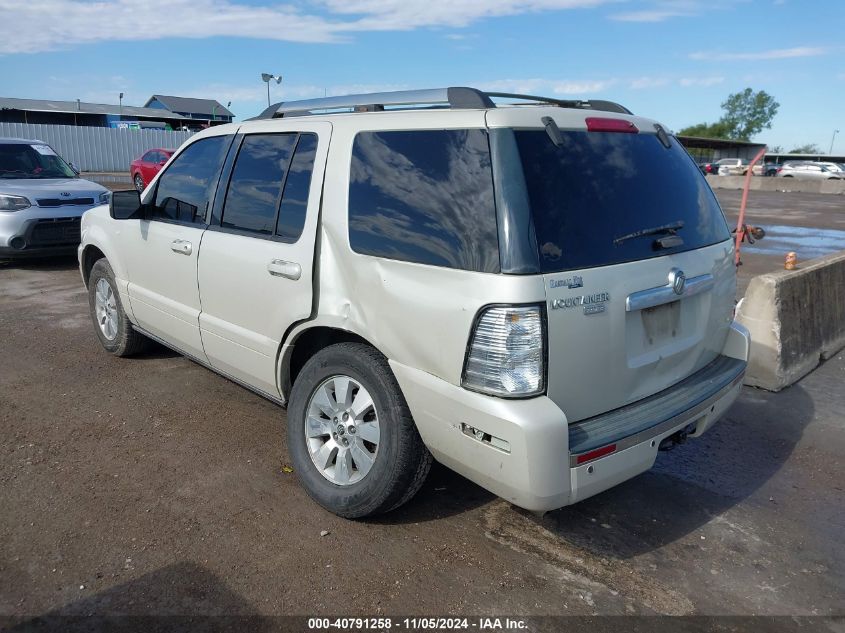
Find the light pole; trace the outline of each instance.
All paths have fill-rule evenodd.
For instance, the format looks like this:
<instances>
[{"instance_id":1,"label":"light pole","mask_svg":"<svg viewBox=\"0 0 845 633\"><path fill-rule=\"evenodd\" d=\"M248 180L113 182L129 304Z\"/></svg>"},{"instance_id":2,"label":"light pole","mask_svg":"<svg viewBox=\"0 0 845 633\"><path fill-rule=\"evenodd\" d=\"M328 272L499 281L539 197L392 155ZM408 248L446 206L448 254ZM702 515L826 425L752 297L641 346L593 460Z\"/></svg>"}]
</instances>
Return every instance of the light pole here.
<instances>
[{"instance_id":1,"label":"light pole","mask_svg":"<svg viewBox=\"0 0 845 633\"><path fill-rule=\"evenodd\" d=\"M122 100L124 96L124 92L120 92L119 95L119 113L122 121Z\"/></svg>"},{"instance_id":2,"label":"light pole","mask_svg":"<svg viewBox=\"0 0 845 633\"><path fill-rule=\"evenodd\" d=\"M841 130L835 129L832 138L829 153L829 155L832 155L833 151L834 142L836 134Z\"/></svg>"},{"instance_id":3,"label":"light pole","mask_svg":"<svg viewBox=\"0 0 845 633\"><path fill-rule=\"evenodd\" d=\"M268 107L271 105L270 100L270 84L271 80L276 80L277 84L280 84L282 80L282 76L278 76L266 73L262 73L261 76L262 80L267 84L267 95Z\"/></svg>"}]
</instances>

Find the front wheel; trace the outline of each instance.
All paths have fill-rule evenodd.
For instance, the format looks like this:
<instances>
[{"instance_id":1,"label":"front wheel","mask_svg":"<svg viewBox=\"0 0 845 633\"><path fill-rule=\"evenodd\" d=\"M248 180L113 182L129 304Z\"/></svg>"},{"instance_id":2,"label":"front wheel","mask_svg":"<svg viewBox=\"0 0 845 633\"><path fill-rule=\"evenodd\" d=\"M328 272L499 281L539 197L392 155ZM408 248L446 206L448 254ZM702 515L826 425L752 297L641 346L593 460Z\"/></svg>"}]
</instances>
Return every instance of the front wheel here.
<instances>
[{"instance_id":1,"label":"front wheel","mask_svg":"<svg viewBox=\"0 0 845 633\"><path fill-rule=\"evenodd\" d=\"M136 189L139 193L143 192L145 185L142 177L140 173L136 173L134 177L134 184Z\"/></svg>"},{"instance_id":2,"label":"front wheel","mask_svg":"<svg viewBox=\"0 0 845 633\"><path fill-rule=\"evenodd\" d=\"M90 313L95 326L95 331L103 347L109 352L117 356L128 356L142 351L148 345L148 339L134 330L123 308L118 292L113 271L107 260L103 258L94 263L90 273L88 285Z\"/></svg>"},{"instance_id":3,"label":"front wheel","mask_svg":"<svg viewBox=\"0 0 845 633\"><path fill-rule=\"evenodd\" d=\"M406 402L384 356L368 345L357 343L341 343L324 348L307 362L294 382L288 409L288 447L297 475L310 497L329 511L347 518L358 518L391 510L410 500L422 485L430 468L432 457L422 442Z\"/></svg>"}]
</instances>

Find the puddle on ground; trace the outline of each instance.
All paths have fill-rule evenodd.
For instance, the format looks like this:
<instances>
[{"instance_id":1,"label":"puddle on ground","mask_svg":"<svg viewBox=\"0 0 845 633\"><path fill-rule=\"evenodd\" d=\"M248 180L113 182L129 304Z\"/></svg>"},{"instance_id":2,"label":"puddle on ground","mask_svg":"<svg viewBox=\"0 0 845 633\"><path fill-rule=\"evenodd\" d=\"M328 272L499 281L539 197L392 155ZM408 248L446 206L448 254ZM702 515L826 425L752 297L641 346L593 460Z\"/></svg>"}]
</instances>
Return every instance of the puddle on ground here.
<instances>
[{"instance_id":1,"label":"puddle on ground","mask_svg":"<svg viewBox=\"0 0 845 633\"><path fill-rule=\"evenodd\" d=\"M766 231L765 238L750 245L746 243L741 246L743 252L771 255L784 255L788 252L793 251L797 253L799 260L806 260L824 256L839 251L845 250L845 230L812 228L782 225L772 225L760 224Z\"/></svg>"}]
</instances>

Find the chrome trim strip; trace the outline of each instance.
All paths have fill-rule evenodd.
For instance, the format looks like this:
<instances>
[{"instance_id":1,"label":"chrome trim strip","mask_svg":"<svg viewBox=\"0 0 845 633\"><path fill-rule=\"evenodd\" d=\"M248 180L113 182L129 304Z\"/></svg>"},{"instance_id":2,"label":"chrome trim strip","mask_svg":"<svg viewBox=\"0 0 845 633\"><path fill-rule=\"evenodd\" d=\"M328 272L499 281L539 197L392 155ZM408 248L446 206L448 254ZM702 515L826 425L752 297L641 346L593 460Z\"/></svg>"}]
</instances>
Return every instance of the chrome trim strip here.
<instances>
[{"instance_id":1,"label":"chrome trim strip","mask_svg":"<svg viewBox=\"0 0 845 633\"><path fill-rule=\"evenodd\" d=\"M706 274L688 279L685 284L684 291L681 295L675 293L671 284L635 292L629 295L626 300L626 312L636 311L672 302L687 297L693 296L712 289L715 282L712 274Z\"/></svg>"},{"instance_id":2,"label":"chrome trim strip","mask_svg":"<svg viewBox=\"0 0 845 633\"><path fill-rule=\"evenodd\" d=\"M133 323L131 323L133 329L154 341L172 350L194 362L230 381L268 400L285 408L287 408L285 400L254 387L243 381L215 368L208 363L202 360L155 335L150 333Z\"/></svg>"},{"instance_id":3,"label":"chrome trim strip","mask_svg":"<svg viewBox=\"0 0 845 633\"><path fill-rule=\"evenodd\" d=\"M746 372L742 370L730 383L701 403L657 425L612 443L616 445L616 451L602 457L609 457L617 454L621 451L656 437L669 431L673 431L683 427L691 421L703 415L705 411L739 384L741 384ZM582 466L596 460L589 460L578 464L577 460L579 456L603 448L600 447L579 453L570 453L570 468Z\"/></svg>"}]
</instances>

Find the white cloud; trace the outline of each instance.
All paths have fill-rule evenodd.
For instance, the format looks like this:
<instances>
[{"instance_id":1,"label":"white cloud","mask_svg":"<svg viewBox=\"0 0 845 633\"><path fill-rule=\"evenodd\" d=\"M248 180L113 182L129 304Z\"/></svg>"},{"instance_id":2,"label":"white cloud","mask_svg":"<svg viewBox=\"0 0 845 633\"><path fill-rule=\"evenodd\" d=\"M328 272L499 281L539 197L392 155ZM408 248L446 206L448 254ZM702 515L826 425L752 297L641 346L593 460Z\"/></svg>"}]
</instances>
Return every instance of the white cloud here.
<instances>
[{"instance_id":1,"label":"white cloud","mask_svg":"<svg viewBox=\"0 0 845 633\"><path fill-rule=\"evenodd\" d=\"M615 14L610 16L613 20L629 22L660 22L677 17L686 17L699 15L704 7L703 3L692 0L666 0L655 3L650 7ZM718 8L714 0L706 4L706 10L712 10Z\"/></svg>"},{"instance_id":2,"label":"white cloud","mask_svg":"<svg viewBox=\"0 0 845 633\"><path fill-rule=\"evenodd\" d=\"M463 27L481 19L531 13L595 7L615 0L314 0L310 3L278 4L265 0L263 5L248 4L243 0L144 0L142 11L133 0L101 0L82 2L75 0L40 0L36 2L24 2L20 0L0 0L0 22L16 36L0 39L0 54L31 53L102 41L138 41L168 38L203 38L225 36L297 42L325 43L346 41L354 32L404 30L428 27Z\"/></svg>"},{"instance_id":3,"label":"white cloud","mask_svg":"<svg viewBox=\"0 0 845 633\"><path fill-rule=\"evenodd\" d=\"M805 47L797 47L754 52L728 52L724 53L708 52L696 52L689 55L690 59L705 61L745 61L772 60L818 56L826 54L828 49L821 47Z\"/></svg>"},{"instance_id":4,"label":"white cloud","mask_svg":"<svg viewBox=\"0 0 845 633\"><path fill-rule=\"evenodd\" d=\"M603 92L612 86L617 83L615 79L607 80L579 81L571 81L557 82L552 85L552 90L554 94L561 95L581 95L588 96L591 94Z\"/></svg>"},{"instance_id":5,"label":"white cloud","mask_svg":"<svg viewBox=\"0 0 845 633\"><path fill-rule=\"evenodd\" d=\"M697 77L681 78L678 82L681 87L707 87L720 84L724 82L725 78L721 76L712 76L710 77Z\"/></svg>"},{"instance_id":6,"label":"white cloud","mask_svg":"<svg viewBox=\"0 0 845 633\"><path fill-rule=\"evenodd\" d=\"M525 79L505 79L483 82L476 82L472 84L485 91L541 95L560 95L586 97L605 91L617 83L618 79L563 80L536 78L529 78Z\"/></svg>"},{"instance_id":7,"label":"white cloud","mask_svg":"<svg viewBox=\"0 0 845 633\"><path fill-rule=\"evenodd\" d=\"M646 76L629 80L629 88L636 90L661 87L669 84L671 79L664 77L650 77Z\"/></svg>"}]
</instances>

